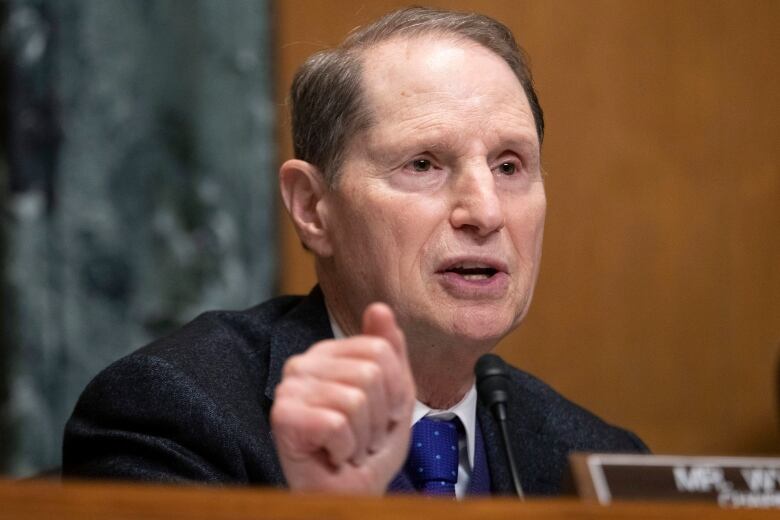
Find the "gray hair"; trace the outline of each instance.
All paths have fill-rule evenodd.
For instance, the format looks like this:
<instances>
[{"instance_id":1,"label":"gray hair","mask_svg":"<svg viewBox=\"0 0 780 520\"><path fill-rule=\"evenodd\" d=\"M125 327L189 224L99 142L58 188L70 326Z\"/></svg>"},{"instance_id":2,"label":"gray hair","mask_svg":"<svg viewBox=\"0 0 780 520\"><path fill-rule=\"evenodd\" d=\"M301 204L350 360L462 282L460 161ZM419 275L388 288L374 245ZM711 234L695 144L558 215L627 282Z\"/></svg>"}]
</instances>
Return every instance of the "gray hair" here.
<instances>
[{"instance_id":1,"label":"gray hair","mask_svg":"<svg viewBox=\"0 0 780 520\"><path fill-rule=\"evenodd\" d=\"M420 7L411 7L392 12L366 26L354 29L340 46L313 54L298 70L291 85L290 98L294 155L298 158L313 164L319 168L329 186L334 186L351 136L368 128L372 123L370 111L364 102L361 88L362 66L362 54L371 47L397 36L412 37L434 34L450 35L472 41L492 51L506 62L519 80L530 104L540 145L544 134L543 112L533 85L533 80L526 55L516 42L511 32L505 25L490 17L474 13L463 13Z\"/></svg>"}]
</instances>

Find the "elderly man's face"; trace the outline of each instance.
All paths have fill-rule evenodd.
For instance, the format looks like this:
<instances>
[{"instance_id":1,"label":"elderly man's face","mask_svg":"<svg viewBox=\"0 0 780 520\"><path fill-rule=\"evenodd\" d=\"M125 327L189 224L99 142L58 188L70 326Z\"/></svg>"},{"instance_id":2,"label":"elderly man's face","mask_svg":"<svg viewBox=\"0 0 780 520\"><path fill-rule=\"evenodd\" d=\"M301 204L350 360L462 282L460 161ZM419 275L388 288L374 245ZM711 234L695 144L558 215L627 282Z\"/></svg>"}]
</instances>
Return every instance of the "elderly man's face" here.
<instances>
[{"instance_id":1,"label":"elderly man's face","mask_svg":"<svg viewBox=\"0 0 780 520\"><path fill-rule=\"evenodd\" d=\"M521 321L529 305L539 266L546 202L540 168L539 143L530 106L518 80L503 59L477 44L440 37L392 40L368 51L364 60L364 94L375 124L351 141L336 188L325 196L327 226L331 235L333 256L327 260L328 269L337 285L345 326L354 329L364 306L373 301L384 301L393 308L403 329L412 341L436 343L445 340L494 343Z\"/></svg>"}]
</instances>

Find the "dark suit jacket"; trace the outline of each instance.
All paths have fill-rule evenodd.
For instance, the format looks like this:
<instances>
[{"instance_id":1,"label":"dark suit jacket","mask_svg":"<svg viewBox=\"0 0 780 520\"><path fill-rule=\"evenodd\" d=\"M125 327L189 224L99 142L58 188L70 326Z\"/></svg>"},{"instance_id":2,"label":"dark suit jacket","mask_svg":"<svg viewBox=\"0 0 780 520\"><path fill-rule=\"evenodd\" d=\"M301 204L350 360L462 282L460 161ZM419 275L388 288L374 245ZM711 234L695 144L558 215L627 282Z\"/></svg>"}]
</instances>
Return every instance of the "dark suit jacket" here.
<instances>
[{"instance_id":1,"label":"dark suit jacket","mask_svg":"<svg viewBox=\"0 0 780 520\"><path fill-rule=\"evenodd\" d=\"M63 449L63 476L90 478L103 477L162 482L195 482L284 486L285 482L270 432L269 413L285 359L332 335L321 292L316 287L308 297L280 297L242 312L207 312L177 331L112 364L87 386L66 426ZM552 494L559 492L561 479L570 451L643 451L647 449L635 435L609 425L566 399L529 374L514 369L511 374L513 398L508 421L523 486L527 494ZM487 410L480 405L478 409L494 493L511 493L512 486L496 425Z\"/></svg>"}]
</instances>

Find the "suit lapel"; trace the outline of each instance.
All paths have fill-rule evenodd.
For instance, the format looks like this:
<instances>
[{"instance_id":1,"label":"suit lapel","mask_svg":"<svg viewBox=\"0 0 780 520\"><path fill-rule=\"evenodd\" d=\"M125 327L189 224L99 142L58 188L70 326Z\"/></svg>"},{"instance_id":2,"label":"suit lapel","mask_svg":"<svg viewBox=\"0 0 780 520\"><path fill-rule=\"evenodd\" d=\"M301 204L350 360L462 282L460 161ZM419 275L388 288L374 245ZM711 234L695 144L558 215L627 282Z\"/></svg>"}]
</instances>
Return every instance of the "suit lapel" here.
<instances>
[{"instance_id":1,"label":"suit lapel","mask_svg":"<svg viewBox=\"0 0 780 520\"><path fill-rule=\"evenodd\" d=\"M288 312L273 322L269 336L269 349L268 374L263 392L269 402L263 404L266 414L269 413L275 389L281 379L282 368L286 359L293 355L304 351L316 342L332 335L322 294L319 287L315 287L308 296L304 298ZM264 480L275 485L286 486L286 481L276 454L276 450L270 430L264 440L273 456L261 456L263 469L261 473L265 474Z\"/></svg>"},{"instance_id":2,"label":"suit lapel","mask_svg":"<svg viewBox=\"0 0 780 520\"><path fill-rule=\"evenodd\" d=\"M269 373L264 393L269 400L273 401L274 390L281 380L282 370L284 363L290 356L304 352L313 344L324 339L332 338L333 335L324 302L324 298L319 286L315 286L308 296L283 317L274 324L270 337Z\"/></svg>"},{"instance_id":3,"label":"suit lapel","mask_svg":"<svg viewBox=\"0 0 780 520\"><path fill-rule=\"evenodd\" d=\"M489 468L485 448L485 443L479 418L476 419L475 440L474 444L475 450L471 475L467 489L466 494L470 496L479 496L490 495L492 490Z\"/></svg>"},{"instance_id":4,"label":"suit lapel","mask_svg":"<svg viewBox=\"0 0 780 520\"><path fill-rule=\"evenodd\" d=\"M544 495L559 492L560 482L568 451L567 447L535 430L540 426L538 419L520 406L513 406L509 411L507 424L514 456L520 475L521 484L525 493L529 495ZM493 494L501 495L514 495L514 489L498 425L488 410L479 402L477 413L482 430L490 474Z\"/></svg>"}]
</instances>

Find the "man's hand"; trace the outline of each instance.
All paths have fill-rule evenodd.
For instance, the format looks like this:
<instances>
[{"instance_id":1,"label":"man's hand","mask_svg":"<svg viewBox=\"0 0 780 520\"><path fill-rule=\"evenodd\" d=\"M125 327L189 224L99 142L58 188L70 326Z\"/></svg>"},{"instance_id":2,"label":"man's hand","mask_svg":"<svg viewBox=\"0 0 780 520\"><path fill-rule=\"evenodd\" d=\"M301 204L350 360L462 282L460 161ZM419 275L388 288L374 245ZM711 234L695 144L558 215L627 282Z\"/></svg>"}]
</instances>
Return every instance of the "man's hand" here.
<instances>
[{"instance_id":1,"label":"man's hand","mask_svg":"<svg viewBox=\"0 0 780 520\"><path fill-rule=\"evenodd\" d=\"M271 415L272 430L283 471L291 489L359 494L384 494L388 484L403 464L407 456L415 388L407 357L405 338L388 305L374 303L366 309L363 316L362 335L339 340L328 340L317 343L304 353L290 358L285 365L282 380L276 389Z\"/></svg>"}]
</instances>

